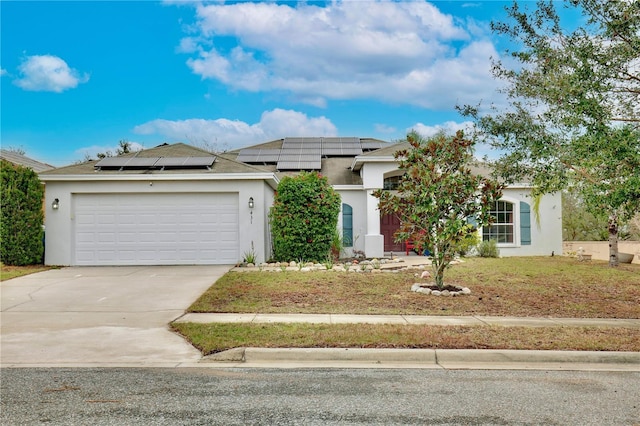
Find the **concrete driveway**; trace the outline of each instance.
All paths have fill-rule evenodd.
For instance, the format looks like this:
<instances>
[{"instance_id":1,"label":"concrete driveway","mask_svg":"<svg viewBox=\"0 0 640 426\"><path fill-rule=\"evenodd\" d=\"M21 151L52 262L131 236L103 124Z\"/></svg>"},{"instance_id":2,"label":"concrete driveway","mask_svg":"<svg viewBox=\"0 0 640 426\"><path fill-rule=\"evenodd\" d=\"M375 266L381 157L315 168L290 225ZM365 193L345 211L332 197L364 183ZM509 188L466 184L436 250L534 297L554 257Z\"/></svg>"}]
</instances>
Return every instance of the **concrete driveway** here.
<instances>
[{"instance_id":1,"label":"concrete driveway","mask_svg":"<svg viewBox=\"0 0 640 426\"><path fill-rule=\"evenodd\" d=\"M14 366L45 366L142 365L171 366L200 360L200 353L180 337L169 330L168 323L182 315L187 307L220 277L229 270L230 266L154 266L150 267L72 267L43 272L2 282L0 286L1 309L0 318L0 361L3 367Z\"/></svg>"}]
</instances>

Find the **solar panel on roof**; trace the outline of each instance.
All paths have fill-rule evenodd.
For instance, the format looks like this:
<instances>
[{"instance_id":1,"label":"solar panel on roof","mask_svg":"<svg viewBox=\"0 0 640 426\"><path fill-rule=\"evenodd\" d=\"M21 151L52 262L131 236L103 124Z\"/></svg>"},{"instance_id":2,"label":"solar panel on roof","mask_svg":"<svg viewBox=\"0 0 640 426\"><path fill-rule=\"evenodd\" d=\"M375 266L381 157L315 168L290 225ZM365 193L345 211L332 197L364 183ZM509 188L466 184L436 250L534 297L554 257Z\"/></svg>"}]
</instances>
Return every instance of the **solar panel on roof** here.
<instances>
[{"instance_id":1,"label":"solar panel on roof","mask_svg":"<svg viewBox=\"0 0 640 426\"><path fill-rule=\"evenodd\" d=\"M304 153L294 154L286 154L282 153L279 158L279 161L285 161L289 162L294 161L320 161L322 157L318 154L308 154Z\"/></svg>"},{"instance_id":2,"label":"solar panel on roof","mask_svg":"<svg viewBox=\"0 0 640 426\"><path fill-rule=\"evenodd\" d=\"M363 152L360 146L346 145L332 145L323 147L322 154L324 156L346 156L359 155Z\"/></svg>"},{"instance_id":3,"label":"solar panel on roof","mask_svg":"<svg viewBox=\"0 0 640 426\"><path fill-rule=\"evenodd\" d=\"M387 144L383 142L376 142L370 141L368 142L362 142L361 145L363 150L371 150L380 149L388 145L389 144Z\"/></svg>"},{"instance_id":4,"label":"solar panel on roof","mask_svg":"<svg viewBox=\"0 0 640 426\"><path fill-rule=\"evenodd\" d=\"M94 167L98 169L107 168L128 169L143 168L150 168L158 161L159 157L106 157L97 162Z\"/></svg>"},{"instance_id":5,"label":"solar panel on roof","mask_svg":"<svg viewBox=\"0 0 640 426\"><path fill-rule=\"evenodd\" d=\"M258 158L258 162L270 163L274 163L278 161L280 153L280 150L262 150L265 151L273 151L271 152L261 152Z\"/></svg>"},{"instance_id":6,"label":"solar panel on roof","mask_svg":"<svg viewBox=\"0 0 640 426\"><path fill-rule=\"evenodd\" d=\"M240 152L237 158L236 159L237 161L247 163L251 163L258 162L259 155L258 154L246 153Z\"/></svg>"},{"instance_id":7,"label":"solar panel on roof","mask_svg":"<svg viewBox=\"0 0 640 426\"><path fill-rule=\"evenodd\" d=\"M305 137L297 137L293 138L286 138L283 140L282 149L299 148L304 148L302 149L311 148L321 148L322 140L321 138L312 137L303 138Z\"/></svg>"},{"instance_id":8,"label":"solar panel on roof","mask_svg":"<svg viewBox=\"0 0 640 426\"><path fill-rule=\"evenodd\" d=\"M123 166L126 168L148 168L153 166L159 159L159 157L131 157L128 162Z\"/></svg>"},{"instance_id":9,"label":"solar panel on roof","mask_svg":"<svg viewBox=\"0 0 640 426\"><path fill-rule=\"evenodd\" d=\"M109 167L120 167L124 166L129 159L130 158L114 157L106 157L102 159L95 165L96 168Z\"/></svg>"},{"instance_id":10,"label":"solar panel on roof","mask_svg":"<svg viewBox=\"0 0 640 426\"><path fill-rule=\"evenodd\" d=\"M280 152L284 154L288 154L299 153L305 155L315 155L320 156L322 151L320 147L316 147L318 148L304 148L297 150L284 149Z\"/></svg>"},{"instance_id":11,"label":"solar panel on roof","mask_svg":"<svg viewBox=\"0 0 640 426\"><path fill-rule=\"evenodd\" d=\"M303 138L299 137L288 137L283 140L283 146L284 146L289 143L301 143L303 142Z\"/></svg>"},{"instance_id":12,"label":"solar panel on roof","mask_svg":"<svg viewBox=\"0 0 640 426\"><path fill-rule=\"evenodd\" d=\"M210 167L215 162L216 156L203 156L201 157L163 157L158 160L155 166L164 168L169 167L183 167L187 168Z\"/></svg>"},{"instance_id":13,"label":"solar panel on roof","mask_svg":"<svg viewBox=\"0 0 640 426\"><path fill-rule=\"evenodd\" d=\"M360 143L360 139L356 137L327 137L323 138L323 143L343 143L358 144Z\"/></svg>"},{"instance_id":14,"label":"solar panel on roof","mask_svg":"<svg viewBox=\"0 0 640 426\"><path fill-rule=\"evenodd\" d=\"M251 149L250 148L241 150L236 160L240 162L251 163L277 163L280 153L280 149L261 149L257 148Z\"/></svg>"},{"instance_id":15,"label":"solar panel on roof","mask_svg":"<svg viewBox=\"0 0 640 426\"><path fill-rule=\"evenodd\" d=\"M95 168L99 170L106 168L126 170L145 170L149 169L170 167L175 168L198 168L209 167L215 162L216 156L203 156L201 157L107 157L96 163Z\"/></svg>"}]
</instances>

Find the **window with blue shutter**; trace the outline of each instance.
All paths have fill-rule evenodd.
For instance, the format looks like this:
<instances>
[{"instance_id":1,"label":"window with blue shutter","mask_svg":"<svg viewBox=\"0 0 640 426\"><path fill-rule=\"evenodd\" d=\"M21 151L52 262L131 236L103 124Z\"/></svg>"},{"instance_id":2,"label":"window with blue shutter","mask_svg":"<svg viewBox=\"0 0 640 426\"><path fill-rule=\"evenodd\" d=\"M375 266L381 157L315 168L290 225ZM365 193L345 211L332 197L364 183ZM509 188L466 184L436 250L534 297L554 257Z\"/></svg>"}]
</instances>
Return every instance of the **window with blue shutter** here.
<instances>
[{"instance_id":1,"label":"window with blue shutter","mask_svg":"<svg viewBox=\"0 0 640 426\"><path fill-rule=\"evenodd\" d=\"M493 224L482 227L483 241L494 240L499 244L510 244L514 243L514 217L515 209L514 204L507 201L499 200L494 203L489 212L493 217Z\"/></svg>"},{"instance_id":2,"label":"window with blue shutter","mask_svg":"<svg viewBox=\"0 0 640 426\"><path fill-rule=\"evenodd\" d=\"M529 204L521 201L520 204L520 223L521 241L521 245L531 245L531 213Z\"/></svg>"},{"instance_id":3,"label":"window with blue shutter","mask_svg":"<svg viewBox=\"0 0 640 426\"><path fill-rule=\"evenodd\" d=\"M353 218L352 207L347 204L342 204L342 213L343 235L343 247L353 247Z\"/></svg>"}]
</instances>

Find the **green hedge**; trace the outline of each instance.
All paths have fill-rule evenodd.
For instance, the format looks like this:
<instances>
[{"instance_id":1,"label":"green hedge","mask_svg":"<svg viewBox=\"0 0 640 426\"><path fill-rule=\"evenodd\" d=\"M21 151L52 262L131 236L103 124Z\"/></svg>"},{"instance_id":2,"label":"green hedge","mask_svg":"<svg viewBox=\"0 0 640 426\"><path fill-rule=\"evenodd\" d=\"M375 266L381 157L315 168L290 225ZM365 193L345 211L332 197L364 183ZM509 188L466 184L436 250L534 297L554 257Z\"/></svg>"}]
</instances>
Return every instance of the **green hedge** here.
<instances>
[{"instance_id":1,"label":"green hedge","mask_svg":"<svg viewBox=\"0 0 640 426\"><path fill-rule=\"evenodd\" d=\"M44 218L43 211L43 202L44 188L36 173L28 168L15 165L3 159L0 163L2 182L0 195L1 211L0 236L0 260L7 265L25 265L38 264L43 262L44 247L43 242L44 232L42 227Z\"/></svg>"},{"instance_id":2,"label":"green hedge","mask_svg":"<svg viewBox=\"0 0 640 426\"><path fill-rule=\"evenodd\" d=\"M271 224L273 243L273 253L275 261L325 261L329 255L333 238L337 225L341 202L340 195L334 191L327 179L316 172L304 172L294 177L284 177L280 183L269 216Z\"/></svg>"}]
</instances>

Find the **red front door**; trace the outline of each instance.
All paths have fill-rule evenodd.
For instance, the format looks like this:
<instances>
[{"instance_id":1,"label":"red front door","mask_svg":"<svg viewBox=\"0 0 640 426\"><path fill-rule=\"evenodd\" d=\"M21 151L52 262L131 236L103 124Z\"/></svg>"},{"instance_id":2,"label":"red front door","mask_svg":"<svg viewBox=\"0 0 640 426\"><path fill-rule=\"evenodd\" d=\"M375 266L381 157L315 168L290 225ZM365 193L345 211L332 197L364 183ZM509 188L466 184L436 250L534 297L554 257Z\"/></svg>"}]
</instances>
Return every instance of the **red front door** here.
<instances>
[{"instance_id":1,"label":"red front door","mask_svg":"<svg viewBox=\"0 0 640 426\"><path fill-rule=\"evenodd\" d=\"M380 223L380 231L384 238L384 252L400 252L404 250L404 246L402 242L398 243L394 242L394 233L398 230L400 226L400 222L398 217L393 214L381 216Z\"/></svg>"}]
</instances>

